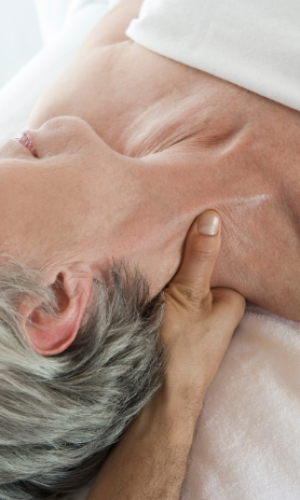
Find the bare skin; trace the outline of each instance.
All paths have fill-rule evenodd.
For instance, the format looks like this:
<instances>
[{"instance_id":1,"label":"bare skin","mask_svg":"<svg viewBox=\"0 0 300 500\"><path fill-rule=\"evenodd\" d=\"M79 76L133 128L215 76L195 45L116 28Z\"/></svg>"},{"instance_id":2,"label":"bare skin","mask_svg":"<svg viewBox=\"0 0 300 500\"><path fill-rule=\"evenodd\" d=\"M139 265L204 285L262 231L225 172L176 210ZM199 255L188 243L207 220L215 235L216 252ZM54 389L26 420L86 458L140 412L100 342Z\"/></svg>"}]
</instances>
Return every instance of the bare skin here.
<instances>
[{"instance_id":1,"label":"bare skin","mask_svg":"<svg viewBox=\"0 0 300 500\"><path fill-rule=\"evenodd\" d=\"M1 210L11 215L0 222L1 245L9 252L24 255L24 250L44 268L49 270L48 284L53 284L59 273L63 275L67 296L71 299L71 290L77 290L83 302L74 298L73 311L83 311L89 302L91 277L101 275L109 262L120 258L139 267L149 280L153 296L171 280L179 265L185 237L194 218L208 208L216 208L222 219L222 247L212 279L212 285L234 289L252 302L289 319L300 321L299 218L299 189L300 113L212 76L158 55L128 40L124 32L131 19L137 15L140 2L123 0L94 30L67 69L36 105L30 119L31 134L38 151L38 159L22 151L20 145L10 142L0 150ZM73 262L81 266L85 280L68 287L68 277L72 276ZM61 351L71 343L82 314L78 312L68 341L60 345ZM29 317L34 310L35 304L23 313ZM41 349L47 355L58 351Z\"/></svg>"},{"instance_id":2,"label":"bare skin","mask_svg":"<svg viewBox=\"0 0 300 500\"><path fill-rule=\"evenodd\" d=\"M88 122L99 136L114 150L126 156L142 158L155 169L162 170L157 175L157 193L162 194L178 218L183 218L188 226L196 214L212 206L222 215L223 245L211 286L222 286L236 289L249 300L280 315L299 321L300 269L299 222L300 209L299 196L300 114L295 111L229 83L151 52L129 40L108 46L102 46L103 40L86 43L88 57L79 56L39 104L31 117L31 127L37 127L48 119L61 114L79 116ZM180 248L184 231L174 223L174 237L178 238L171 257L174 266L166 281L179 264Z\"/></svg>"}]
</instances>

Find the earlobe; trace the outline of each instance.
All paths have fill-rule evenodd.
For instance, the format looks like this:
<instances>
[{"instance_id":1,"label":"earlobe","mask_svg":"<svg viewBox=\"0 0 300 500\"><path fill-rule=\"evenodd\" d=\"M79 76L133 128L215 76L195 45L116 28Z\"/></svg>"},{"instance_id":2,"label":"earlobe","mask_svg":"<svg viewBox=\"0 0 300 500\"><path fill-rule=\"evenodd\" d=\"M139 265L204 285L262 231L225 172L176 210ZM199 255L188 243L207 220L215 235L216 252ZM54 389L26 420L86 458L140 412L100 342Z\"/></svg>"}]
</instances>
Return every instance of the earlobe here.
<instances>
[{"instance_id":1,"label":"earlobe","mask_svg":"<svg viewBox=\"0 0 300 500\"><path fill-rule=\"evenodd\" d=\"M93 287L93 279L91 274L84 273L78 274L78 268L75 273L59 273L56 281L60 281L59 286L51 285L55 293L59 309L55 316L51 316L41 310L40 305L32 308L27 306L19 309L23 316L23 321L20 322L28 343L36 353L45 356L49 356L61 353L66 350L76 337L86 310L90 303Z\"/></svg>"}]
</instances>

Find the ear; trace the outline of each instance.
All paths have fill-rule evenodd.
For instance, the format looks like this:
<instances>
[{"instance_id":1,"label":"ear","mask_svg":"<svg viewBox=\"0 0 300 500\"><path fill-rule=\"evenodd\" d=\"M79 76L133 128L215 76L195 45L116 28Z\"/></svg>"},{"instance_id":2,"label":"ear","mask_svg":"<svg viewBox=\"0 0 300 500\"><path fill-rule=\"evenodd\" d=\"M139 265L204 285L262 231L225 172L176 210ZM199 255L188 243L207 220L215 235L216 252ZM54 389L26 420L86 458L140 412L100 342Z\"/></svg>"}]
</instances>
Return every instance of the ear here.
<instances>
[{"instance_id":1,"label":"ear","mask_svg":"<svg viewBox=\"0 0 300 500\"><path fill-rule=\"evenodd\" d=\"M55 316L51 316L40 309L43 303L22 304L19 309L22 315L21 326L28 343L36 353L46 356L58 354L66 350L76 337L82 321L85 311L90 304L93 288L93 277L91 271L88 269L76 266L55 274L54 282L50 285L55 293L59 309Z\"/></svg>"}]
</instances>

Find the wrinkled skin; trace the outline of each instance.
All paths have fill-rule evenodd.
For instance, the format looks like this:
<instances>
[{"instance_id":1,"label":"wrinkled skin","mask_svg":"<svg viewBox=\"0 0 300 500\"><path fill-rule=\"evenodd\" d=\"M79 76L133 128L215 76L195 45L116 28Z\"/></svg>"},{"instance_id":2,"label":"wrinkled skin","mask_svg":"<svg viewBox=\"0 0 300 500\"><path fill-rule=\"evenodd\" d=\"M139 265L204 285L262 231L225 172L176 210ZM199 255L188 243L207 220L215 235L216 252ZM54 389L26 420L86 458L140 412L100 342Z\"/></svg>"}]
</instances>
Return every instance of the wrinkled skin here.
<instances>
[{"instance_id":1,"label":"wrinkled skin","mask_svg":"<svg viewBox=\"0 0 300 500\"><path fill-rule=\"evenodd\" d=\"M194 218L208 207L219 211L222 222L222 247L211 285L233 288L257 305L293 320L300 321L300 253L299 249L300 181L300 118L299 113L213 76L155 54L127 39L122 30L111 39L101 28L103 19L67 69L36 105L32 113L29 124L40 158L34 158L15 143L10 142L0 149L0 200L2 213L11 214L0 221L1 244L12 253L21 248L47 266L58 255L68 258L70 251L79 260L90 265L95 275L100 274L111 259L123 258L128 262L137 265L149 278L152 296L163 288L178 268L186 234ZM106 24L113 23L113 11ZM14 198L7 195L13 188Z\"/></svg>"}]
</instances>

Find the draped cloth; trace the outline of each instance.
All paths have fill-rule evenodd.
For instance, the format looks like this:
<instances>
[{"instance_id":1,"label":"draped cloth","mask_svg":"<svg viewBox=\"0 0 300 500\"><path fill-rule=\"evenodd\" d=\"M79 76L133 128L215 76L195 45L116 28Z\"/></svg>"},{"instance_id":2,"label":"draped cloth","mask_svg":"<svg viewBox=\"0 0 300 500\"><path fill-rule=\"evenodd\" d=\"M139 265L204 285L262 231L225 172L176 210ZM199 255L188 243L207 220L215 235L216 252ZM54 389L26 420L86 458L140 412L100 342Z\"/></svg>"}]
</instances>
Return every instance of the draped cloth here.
<instances>
[{"instance_id":1,"label":"draped cloth","mask_svg":"<svg viewBox=\"0 0 300 500\"><path fill-rule=\"evenodd\" d=\"M300 44L300 2L295 0L144 0L139 18L132 21L126 33L133 40L143 46L159 54L204 71L295 109L300 110L300 66L299 62Z\"/></svg>"}]
</instances>

